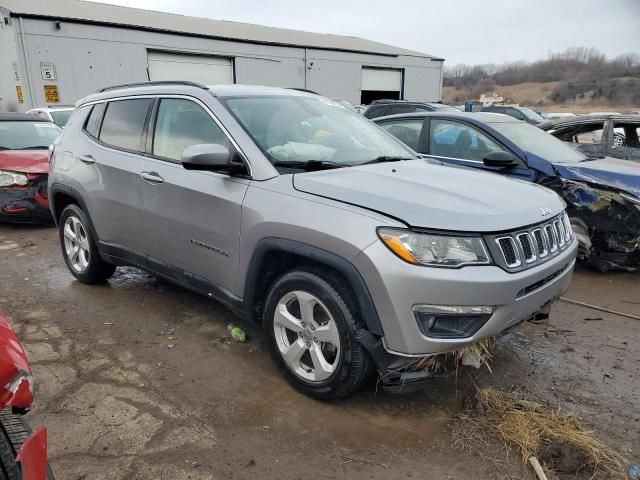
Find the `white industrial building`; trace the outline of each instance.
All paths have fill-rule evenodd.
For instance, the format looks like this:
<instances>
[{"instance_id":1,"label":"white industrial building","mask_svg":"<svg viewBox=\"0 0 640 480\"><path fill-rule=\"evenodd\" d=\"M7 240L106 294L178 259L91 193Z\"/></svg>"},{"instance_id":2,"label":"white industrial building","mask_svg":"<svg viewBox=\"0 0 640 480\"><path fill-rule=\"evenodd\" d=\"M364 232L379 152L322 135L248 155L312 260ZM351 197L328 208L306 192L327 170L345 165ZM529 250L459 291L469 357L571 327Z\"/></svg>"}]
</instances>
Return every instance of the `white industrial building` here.
<instances>
[{"instance_id":1,"label":"white industrial building","mask_svg":"<svg viewBox=\"0 0 640 480\"><path fill-rule=\"evenodd\" d=\"M248 24L184 16L77 0L0 0L0 111L22 111L42 105L72 104L80 98L106 86L152 80L189 80L207 84L233 83L305 88L327 96L343 98L355 104L368 103L375 98L398 98L410 100L437 101L441 99L443 58L354 37L314 33Z\"/></svg>"}]
</instances>

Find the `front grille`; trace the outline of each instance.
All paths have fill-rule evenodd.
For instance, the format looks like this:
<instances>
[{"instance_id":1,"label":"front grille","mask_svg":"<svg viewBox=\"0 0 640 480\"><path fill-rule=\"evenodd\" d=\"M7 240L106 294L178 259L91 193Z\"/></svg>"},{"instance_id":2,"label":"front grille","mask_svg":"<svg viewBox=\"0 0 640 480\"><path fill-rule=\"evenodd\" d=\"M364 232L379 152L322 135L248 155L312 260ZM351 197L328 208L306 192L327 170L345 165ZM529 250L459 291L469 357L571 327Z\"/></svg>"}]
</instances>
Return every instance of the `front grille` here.
<instances>
[{"instance_id":1,"label":"front grille","mask_svg":"<svg viewBox=\"0 0 640 480\"><path fill-rule=\"evenodd\" d=\"M510 237L499 238L498 243L502 251L504 258L508 267L516 267L520 265L520 263L517 252L514 240Z\"/></svg>"},{"instance_id":2,"label":"front grille","mask_svg":"<svg viewBox=\"0 0 640 480\"><path fill-rule=\"evenodd\" d=\"M488 243L497 263L510 271L519 271L545 262L562 252L572 243L573 235L568 219L564 214L543 223L520 230L488 237Z\"/></svg>"},{"instance_id":3,"label":"front grille","mask_svg":"<svg viewBox=\"0 0 640 480\"><path fill-rule=\"evenodd\" d=\"M559 276L568 268L569 264L567 264L560 269L554 272L550 275L520 290L517 295L517 299L539 289L545 285L549 283Z\"/></svg>"}]
</instances>

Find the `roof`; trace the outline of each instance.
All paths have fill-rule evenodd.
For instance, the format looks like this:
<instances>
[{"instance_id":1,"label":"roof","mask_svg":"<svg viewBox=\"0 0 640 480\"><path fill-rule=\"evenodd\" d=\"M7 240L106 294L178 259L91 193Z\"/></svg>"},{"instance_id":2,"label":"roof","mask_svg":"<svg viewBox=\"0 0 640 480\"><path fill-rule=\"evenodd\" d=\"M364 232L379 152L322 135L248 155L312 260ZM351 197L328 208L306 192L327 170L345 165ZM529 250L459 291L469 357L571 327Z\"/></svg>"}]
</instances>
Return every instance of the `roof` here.
<instances>
[{"instance_id":1,"label":"roof","mask_svg":"<svg viewBox=\"0 0 640 480\"><path fill-rule=\"evenodd\" d=\"M487 112L461 112L435 111L433 112L418 112L385 116L372 119L373 122L397 118L413 118L434 117L454 119L471 121L479 123L510 123L521 122L521 121L504 114Z\"/></svg>"},{"instance_id":2,"label":"roof","mask_svg":"<svg viewBox=\"0 0 640 480\"><path fill-rule=\"evenodd\" d=\"M65 111L72 110L76 107L68 105L64 105L66 106L52 106L36 107L27 111L26 113L30 113L36 111L49 111L47 112Z\"/></svg>"},{"instance_id":3,"label":"roof","mask_svg":"<svg viewBox=\"0 0 640 480\"><path fill-rule=\"evenodd\" d=\"M31 114L20 113L0 113L0 122L5 121L22 121L41 122L52 123L48 120L44 119Z\"/></svg>"},{"instance_id":4,"label":"roof","mask_svg":"<svg viewBox=\"0 0 640 480\"><path fill-rule=\"evenodd\" d=\"M337 50L378 54L395 56L402 55L424 57L439 61L444 59L435 56L355 37L308 32L289 29L270 27L253 24L201 18L78 0L0 0L0 6L10 11L12 16L45 18L141 29L257 43L315 48L329 50Z\"/></svg>"},{"instance_id":5,"label":"roof","mask_svg":"<svg viewBox=\"0 0 640 480\"><path fill-rule=\"evenodd\" d=\"M317 94L307 92L296 89L237 84L225 85L202 85L191 82L170 81L166 82L145 82L111 87L85 97L77 102L76 107L89 102L106 100L123 96L148 95L185 94L190 93L190 89L197 88L207 90L215 97L248 96L294 96L317 97Z\"/></svg>"},{"instance_id":6,"label":"roof","mask_svg":"<svg viewBox=\"0 0 640 480\"><path fill-rule=\"evenodd\" d=\"M566 117L555 119L551 119L540 124L540 127L545 129L561 125L565 125L595 122L603 122L609 119L622 122L636 122L640 123L640 115L608 114L601 114L599 115L579 115L571 117Z\"/></svg>"}]
</instances>

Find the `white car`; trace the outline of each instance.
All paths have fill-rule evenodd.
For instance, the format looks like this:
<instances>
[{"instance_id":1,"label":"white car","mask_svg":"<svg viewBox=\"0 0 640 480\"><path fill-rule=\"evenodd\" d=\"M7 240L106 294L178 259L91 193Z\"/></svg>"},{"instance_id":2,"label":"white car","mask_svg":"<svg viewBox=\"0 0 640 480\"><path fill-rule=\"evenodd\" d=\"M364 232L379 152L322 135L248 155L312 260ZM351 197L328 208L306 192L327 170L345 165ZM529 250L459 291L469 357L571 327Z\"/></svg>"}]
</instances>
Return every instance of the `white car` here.
<instances>
[{"instance_id":1,"label":"white car","mask_svg":"<svg viewBox=\"0 0 640 480\"><path fill-rule=\"evenodd\" d=\"M62 106L58 107L45 107L32 109L27 111L26 113L35 115L39 117L53 122L59 126L63 128L66 124L74 109L74 107L66 106Z\"/></svg>"}]
</instances>

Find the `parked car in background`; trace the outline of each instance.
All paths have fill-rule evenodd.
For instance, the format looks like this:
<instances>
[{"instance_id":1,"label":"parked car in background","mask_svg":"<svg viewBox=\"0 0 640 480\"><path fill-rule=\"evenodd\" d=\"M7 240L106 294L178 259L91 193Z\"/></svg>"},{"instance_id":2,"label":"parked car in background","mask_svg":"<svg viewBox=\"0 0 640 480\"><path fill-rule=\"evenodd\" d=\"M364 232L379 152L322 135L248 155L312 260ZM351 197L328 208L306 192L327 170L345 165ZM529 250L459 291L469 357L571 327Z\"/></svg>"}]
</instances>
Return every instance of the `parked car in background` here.
<instances>
[{"instance_id":1,"label":"parked car in background","mask_svg":"<svg viewBox=\"0 0 640 480\"><path fill-rule=\"evenodd\" d=\"M72 106L62 106L58 107L46 107L31 109L25 113L35 115L38 117L52 122L63 128L64 128L70 117L74 109Z\"/></svg>"},{"instance_id":2,"label":"parked car in background","mask_svg":"<svg viewBox=\"0 0 640 480\"><path fill-rule=\"evenodd\" d=\"M365 118L324 97L288 89L234 85L207 86L172 82L116 87L85 98L53 149L50 193L52 212L57 222L64 259L71 273L80 281L91 284L108 278L119 264L143 268L222 302L244 319L262 321L267 345L277 366L298 390L315 398L330 399L351 394L377 369L385 389L406 389L429 378L431 373L415 367L415 357L450 351L498 334L533 316L546 315L551 302L568 289L577 248L562 202L553 192L497 176L427 161ZM545 255L532 254L532 236L539 235L554 243Z\"/></svg>"},{"instance_id":3,"label":"parked car in background","mask_svg":"<svg viewBox=\"0 0 640 480\"><path fill-rule=\"evenodd\" d=\"M25 353L11 326L5 317L0 312L0 478L8 480L55 480L47 462L47 433L44 427L33 433L23 416L31 409L33 398L33 384L32 373Z\"/></svg>"},{"instance_id":4,"label":"parked car in background","mask_svg":"<svg viewBox=\"0 0 640 480\"><path fill-rule=\"evenodd\" d=\"M551 120L564 119L578 116L574 113L564 112L544 112L540 115L546 120Z\"/></svg>"},{"instance_id":5,"label":"parked car in background","mask_svg":"<svg viewBox=\"0 0 640 480\"><path fill-rule=\"evenodd\" d=\"M0 114L0 222L51 224L53 220L49 208L47 185L49 166L49 147L63 130L50 121L25 114L9 113L11 114Z\"/></svg>"},{"instance_id":6,"label":"parked car in background","mask_svg":"<svg viewBox=\"0 0 640 480\"><path fill-rule=\"evenodd\" d=\"M332 100L346 108L355 113L359 113L355 106L351 104L351 103L344 99L338 98L332 98Z\"/></svg>"},{"instance_id":7,"label":"parked car in background","mask_svg":"<svg viewBox=\"0 0 640 480\"><path fill-rule=\"evenodd\" d=\"M516 119L521 120L534 125L537 125L544 122L544 118L538 113L531 109L525 107L506 105L491 105L493 106L483 107L481 111L484 112L499 113L508 115Z\"/></svg>"},{"instance_id":8,"label":"parked car in background","mask_svg":"<svg viewBox=\"0 0 640 480\"><path fill-rule=\"evenodd\" d=\"M434 102L413 102L402 100L375 100L368 107L363 114L367 118L371 119L383 116L406 113L417 112L442 111L458 111L456 108L445 104Z\"/></svg>"},{"instance_id":9,"label":"parked car in background","mask_svg":"<svg viewBox=\"0 0 640 480\"><path fill-rule=\"evenodd\" d=\"M538 128L504 115L489 113L431 113L395 116L375 119L376 123L417 151L444 162L493 172L546 186L557 192L567 203L572 226L580 242L579 256L603 271L612 268L632 270L640 269L640 164L612 158L592 160ZM541 242L537 244L538 253L546 251L549 246Z\"/></svg>"},{"instance_id":10,"label":"parked car in background","mask_svg":"<svg viewBox=\"0 0 640 480\"><path fill-rule=\"evenodd\" d=\"M588 115L543 123L540 127L560 140L570 143L587 156L594 158L606 156L623 159L640 161L640 117L635 115L604 114L602 115Z\"/></svg>"}]
</instances>

